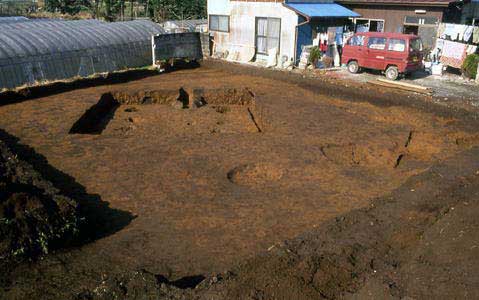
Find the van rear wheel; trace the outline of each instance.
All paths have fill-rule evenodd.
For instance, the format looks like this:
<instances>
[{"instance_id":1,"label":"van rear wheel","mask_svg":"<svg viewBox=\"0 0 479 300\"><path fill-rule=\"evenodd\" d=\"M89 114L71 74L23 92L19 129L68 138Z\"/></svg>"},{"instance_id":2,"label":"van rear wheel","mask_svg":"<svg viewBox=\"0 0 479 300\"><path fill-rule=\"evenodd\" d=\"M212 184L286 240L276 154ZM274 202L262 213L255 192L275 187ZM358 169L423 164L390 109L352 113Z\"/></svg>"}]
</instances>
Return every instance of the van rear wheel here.
<instances>
[{"instance_id":1,"label":"van rear wheel","mask_svg":"<svg viewBox=\"0 0 479 300\"><path fill-rule=\"evenodd\" d=\"M387 79L392 80L397 80L399 76L399 72L397 67L393 66L391 66L387 68L385 74Z\"/></svg>"},{"instance_id":2,"label":"van rear wheel","mask_svg":"<svg viewBox=\"0 0 479 300\"><path fill-rule=\"evenodd\" d=\"M348 70L349 72L354 74L358 73L360 68L359 69L359 65L357 61L350 61L348 64Z\"/></svg>"}]
</instances>

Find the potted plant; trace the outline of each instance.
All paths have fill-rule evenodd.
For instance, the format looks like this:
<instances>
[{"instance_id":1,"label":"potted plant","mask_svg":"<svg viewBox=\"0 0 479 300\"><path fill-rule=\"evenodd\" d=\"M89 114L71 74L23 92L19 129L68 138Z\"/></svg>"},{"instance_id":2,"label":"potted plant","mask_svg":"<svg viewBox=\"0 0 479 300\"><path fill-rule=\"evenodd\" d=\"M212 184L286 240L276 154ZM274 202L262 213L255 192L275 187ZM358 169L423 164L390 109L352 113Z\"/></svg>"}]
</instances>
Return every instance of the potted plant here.
<instances>
[{"instance_id":1,"label":"potted plant","mask_svg":"<svg viewBox=\"0 0 479 300\"><path fill-rule=\"evenodd\" d=\"M316 68L320 59L322 54L320 48L317 46L315 46L311 48L309 58L309 63L314 67L312 68Z\"/></svg>"}]
</instances>

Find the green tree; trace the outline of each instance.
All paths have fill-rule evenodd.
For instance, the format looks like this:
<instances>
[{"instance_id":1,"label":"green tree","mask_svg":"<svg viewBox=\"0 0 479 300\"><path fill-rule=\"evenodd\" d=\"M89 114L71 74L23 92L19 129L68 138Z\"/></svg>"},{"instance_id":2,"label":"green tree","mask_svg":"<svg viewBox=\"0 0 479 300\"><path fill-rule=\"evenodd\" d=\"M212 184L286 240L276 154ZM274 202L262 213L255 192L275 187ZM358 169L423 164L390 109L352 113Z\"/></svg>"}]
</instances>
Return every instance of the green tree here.
<instances>
[{"instance_id":1,"label":"green tree","mask_svg":"<svg viewBox=\"0 0 479 300\"><path fill-rule=\"evenodd\" d=\"M91 7L90 2L87 0L46 0L45 3L45 7L47 11L54 12L59 12L63 14L68 14L72 15L76 14L82 10L82 9L86 9Z\"/></svg>"},{"instance_id":2,"label":"green tree","mask_svg":"<svg viewBox=\"0 0 479 300\"><path fill-rule=\"evenodd\" d=\"M129 15L133 15L134 7L139 6L144 7L146 16L156 21L162 21L170 19L198 19L206 17L206 0L46 0L45 5L46 9L51 12L60 12L64 14L76 14L83 9L89 9L95 18L102 17L108 21L112 21L125 19L125 10L129 9Z\"/></svg>"},{"instance_id":3,"label":"green tree","mask_svg":"<svg viewBox=\"0 0 479 300\"><path fill-rule=\"evenodd\" d=\"M170 19L197 19L206 17L206 0L185 0L181 1L175 0L149 0L149 16L154 19L158 21L162 21Z\"/></svg>"}]
</instances>

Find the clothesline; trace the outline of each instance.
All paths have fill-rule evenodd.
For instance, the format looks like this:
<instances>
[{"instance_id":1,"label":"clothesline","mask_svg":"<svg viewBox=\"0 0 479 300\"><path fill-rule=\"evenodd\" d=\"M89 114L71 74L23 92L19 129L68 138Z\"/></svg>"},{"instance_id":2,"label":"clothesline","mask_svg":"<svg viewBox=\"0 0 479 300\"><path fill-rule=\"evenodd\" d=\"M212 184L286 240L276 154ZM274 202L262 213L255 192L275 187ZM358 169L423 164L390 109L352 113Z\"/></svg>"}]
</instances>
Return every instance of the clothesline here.
<instances>
[{"instance_id":1,"label":"clothesline","mask_svg":"<svg viewBox=\"0 0 479 300\"><path fill-rule=\"evenodd\" d=\"M471 44L471 43L475 44L479 44L479 26L476 26L460 24L440 23L438 27L437 37L445 40L449 40L462 43Z\"/></svg>"},{"instance_id":2,"label":"clothesline","mask_svg":"<svg viewBox=\"0 0 479 300\"><path fill-rule=\"evenodd\" d=\"M475 26L460 24L441 23L438 28L436 45L431 54L432 56L445 65L456 68L461 68L466 57L469 55L477 52L477 46L472 44L479 44L479 26Z\"/></svg>"},{"instance_id":3,"label":"clothesline","mask_svg":"<svg viewBox=\"0 0 479 300\"><path fill-rule=\"evenodd\" d=\"M435 48L432 53L433 57L439 58L439 61L445 65L456 68L461 68L466 57L471 54L476 53L478 46L441 39L437 39Z\"/></svg>"}]
</instances>

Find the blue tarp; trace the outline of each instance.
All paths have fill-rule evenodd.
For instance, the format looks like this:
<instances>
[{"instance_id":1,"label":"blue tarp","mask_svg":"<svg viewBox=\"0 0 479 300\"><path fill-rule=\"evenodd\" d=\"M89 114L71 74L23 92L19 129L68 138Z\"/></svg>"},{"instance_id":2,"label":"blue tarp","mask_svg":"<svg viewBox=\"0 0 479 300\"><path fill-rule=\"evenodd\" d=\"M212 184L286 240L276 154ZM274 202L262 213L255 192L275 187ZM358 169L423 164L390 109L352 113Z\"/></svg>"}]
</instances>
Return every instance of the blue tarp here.
<instances>
[{"instance_id":1,"label":"blue tarp","mask_svg":"<svg viewBox=\"0 0 479 300\"><path fill-rule=\"evenodd\" d=\"M312 18L317 17L360 17L359 14L344 7L338 4L332 3L287 3L286 5L298 13Z\"/></svg>"}]
</instances>

